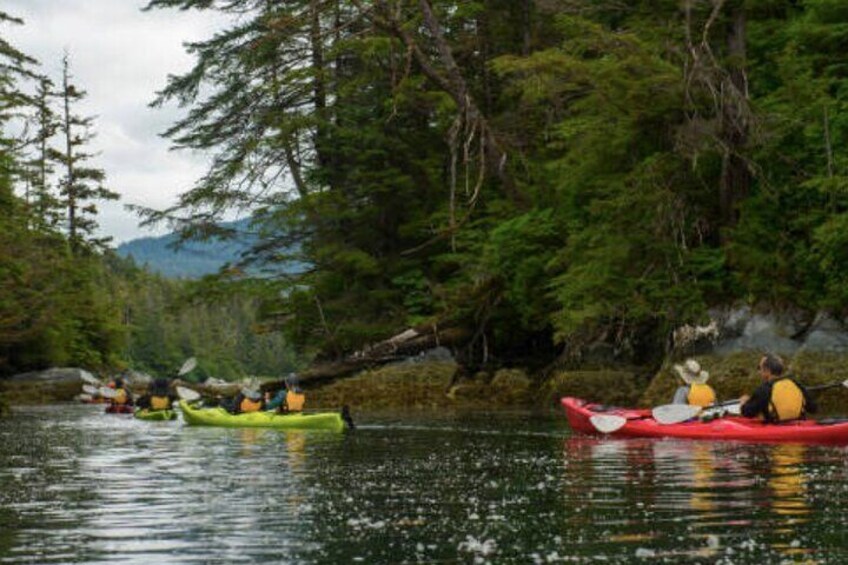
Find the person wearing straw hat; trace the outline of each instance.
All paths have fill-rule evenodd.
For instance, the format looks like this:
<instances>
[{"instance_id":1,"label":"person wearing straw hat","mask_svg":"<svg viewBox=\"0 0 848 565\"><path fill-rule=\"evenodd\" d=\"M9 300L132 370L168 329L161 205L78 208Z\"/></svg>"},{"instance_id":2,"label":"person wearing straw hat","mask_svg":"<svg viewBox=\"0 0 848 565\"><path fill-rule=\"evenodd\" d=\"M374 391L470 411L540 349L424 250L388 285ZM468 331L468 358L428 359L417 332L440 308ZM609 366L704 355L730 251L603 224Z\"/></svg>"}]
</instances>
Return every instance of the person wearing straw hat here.
<instances>
[{"instance_id":1,"label":"person wearing straw hat","mask_svg":"<svg viewBox=\"0 0 848 565\"><path fill-rule=\"evenodd\" d=\"M716 402L716 393L710 385L706 384L709 378L709 373L701 368L700 364L694 359L689 358L684 363L674 365L674 370L685 384L679 387L675 393L672 403L679 404L685 404L697 406L706 407Z\"/></svg>"}]
</instances>

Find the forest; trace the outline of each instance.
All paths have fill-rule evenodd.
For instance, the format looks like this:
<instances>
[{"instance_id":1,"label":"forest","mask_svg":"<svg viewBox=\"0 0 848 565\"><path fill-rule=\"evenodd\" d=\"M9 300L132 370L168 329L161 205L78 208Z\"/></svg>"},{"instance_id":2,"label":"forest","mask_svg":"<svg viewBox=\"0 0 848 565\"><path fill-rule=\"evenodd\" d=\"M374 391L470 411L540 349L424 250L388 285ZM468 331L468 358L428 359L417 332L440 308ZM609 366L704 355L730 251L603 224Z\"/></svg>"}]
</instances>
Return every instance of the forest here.
<instances>
[{"instance_id":1,"label":"forest","mask_svg":"<svg viewBox=\"0 0 848 565\"><path fill-rule=\"evenodd\" d=\"M667 353L669 334L681 324L703 321L710 307L733 304L828 312L841 319L848 304L848 186L846 180L848 4L839 0L492 0L459 2L444 0L152 0L145 10L215 10L231 16L231 26L187 47L196 65L184 75L172 76L153 103L181 105L185 115L166 132L175 147L212 154L211 167L172 209L138 211L146 224L164 222L189 240L229 236L219 222L230 211L250 212L256 241L241 262L197 283L179 286L122 264L94 234L93 201L112 197L100 172L85 163L84 146L49 149L54 135L84 144L88 119L46 110L46 91L68 108L82 91L67 81L57 87L40 78L32 60L0 39L0 120L7 126L22 112L33 122L24 141L4 128L0 182L0 320L0 353L4 370L59 363L89 366L129 363L163 371L189 352L233 344L230 351L208 356L220 371L269 371L275 359L335 359L413 326L457 327L467 336L456 353L467 364L542 368L553 362L578 363L587 349L604 343L622 363L653 364ZM157 327L166 317L175 333ZM192 300L167 298L182 291ZM4 14L4 25L21 24Z\"/></svg>"}]
</instances>

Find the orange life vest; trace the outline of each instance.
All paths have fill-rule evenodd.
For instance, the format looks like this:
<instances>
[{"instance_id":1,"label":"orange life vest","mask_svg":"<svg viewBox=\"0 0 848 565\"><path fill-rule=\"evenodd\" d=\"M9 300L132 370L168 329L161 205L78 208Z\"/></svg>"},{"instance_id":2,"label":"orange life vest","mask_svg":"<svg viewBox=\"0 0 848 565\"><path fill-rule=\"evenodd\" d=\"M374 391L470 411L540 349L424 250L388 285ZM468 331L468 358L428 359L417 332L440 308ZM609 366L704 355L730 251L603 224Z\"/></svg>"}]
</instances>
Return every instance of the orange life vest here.
<instances>
[{"instance_id":1,"label":"orange life vest","mask_svg":"<svg viewBox=\"0 0 848 565\"><path fill-rule=\"evenodd\" d=\"M297 393L289 391L286 395L286 405L289 411L298 412L302 411L305 401L305 394L301 393Z\"/></svg>"},{"instance_id":2,"label":"orange life vest","mask_svg":"<svg viewBox=\"0 0 848 565\"><path fill-rule=\"evenodd\" d=\"M243 398L240 404L239 409L241 413L250 412L255 412L261 410L262 406L261 400L257 401L253 401L247 398Z\"/></svg>"},{"instance_id":3,"label":"orange life vest","mask_svg":"<svg viewBox=\"0 0 848 565\"><path fill-rule=\"evenodd\" d=\"M774 421L784 421L798 419L803 417L805 413L805 403L803 393L796 383L787 378L782 378L775 381L772 386L769 407L769 420Z\"/></svg>"},{"instance_id":4,"label":"orange life vest","mask_svg":"<svg viewBox=\"0 0 848 565\"><path fill-rule=\"evenodd\" d=\"M164 410L170 408L171 401L169 397L165 396L152 396L150 399L150 410Z\"/></svg>"},{"instance_id":5,"label":"orange life vest","mask_svg":"<svg viewBox=\"0 0 848 565\"><path fill-rule=\"evenodd\" d=\"M715 403L716 399L716 394L712 387L706 384L692 383L690 387L687 399L688 404L696 406L705 407Z\"/></svg>"},{"instance_id":6,"label":"orange life vest","mask_svg":"<svg viewBox=\"0 0 848 565\"><path fill-rule=\"evenodd\" d=\"M111 402L114 404L123 405L128 403L129 397L128 393L124 388L120 388L115 391L115 395Z\"/></svg>"}]
</instances>

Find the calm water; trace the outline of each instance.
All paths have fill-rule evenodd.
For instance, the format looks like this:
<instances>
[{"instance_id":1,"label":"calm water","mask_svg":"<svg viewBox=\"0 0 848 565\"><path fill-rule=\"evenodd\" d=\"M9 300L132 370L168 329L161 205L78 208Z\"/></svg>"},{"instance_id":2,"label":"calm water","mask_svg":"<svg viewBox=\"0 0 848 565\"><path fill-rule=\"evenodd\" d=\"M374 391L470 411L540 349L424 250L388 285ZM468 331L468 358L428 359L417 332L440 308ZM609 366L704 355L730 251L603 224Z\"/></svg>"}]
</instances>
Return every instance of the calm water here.
<instances>
[{"instance_id":1,"label":"calm water","mask_svg":"<svg viewBox=\"0 0 848 565\"><path fill-rule=\"evenodd\" d=\"M603 562L848 563L848 449L827 447L759 446L672 441L608 440L571 436L562 418L524 415L357 415L361 429L345 434L184 427L180 422L149 423L100 413L99 406L61 406L20 409L11 420L0 422L0 563L65 563L69 562L176 563L285 562L305 563L498 562Z\"/></svg>"}]
</instances>

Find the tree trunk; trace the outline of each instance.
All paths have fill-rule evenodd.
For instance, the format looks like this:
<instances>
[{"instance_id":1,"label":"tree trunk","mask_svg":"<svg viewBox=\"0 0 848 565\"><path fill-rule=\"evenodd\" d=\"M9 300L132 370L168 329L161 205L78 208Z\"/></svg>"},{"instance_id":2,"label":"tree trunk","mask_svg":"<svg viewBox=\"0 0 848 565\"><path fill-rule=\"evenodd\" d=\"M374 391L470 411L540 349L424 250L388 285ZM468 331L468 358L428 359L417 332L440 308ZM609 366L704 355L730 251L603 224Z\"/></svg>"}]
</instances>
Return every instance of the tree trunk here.
<instances>
[{"instance_id":1,"label":"tree trunk","mask_svg":"<svg viewBox=\"0 0 848 565\"><path fill-rule=\"evenodd\" d=\"M307 386L321 384L351 375L361 371L404 359L408 357L439 346L449 347L464 343L470 336L469 331L459 327L442 327L425 325L409 329L388 339L355 352L341 360L314 364L299 374L300 381Z\"/></svg>"},{"instance_id":2,"label":"tree trunk","mask_svg":"<svg viewBox=\"0 0 848 565\"><path fill-rule=\"evenodd\" d=\"M748 139L749 128L748 119L748 88L746 70L746 11L741 1L732 6L727 34L727 68L729 80L725 82L721 119L725 146L720 184L720 212L723 226L734 227L738 220L738 203L748 196L752 177L747 164L742 155Z\"/></svg>"}]
</instances>

